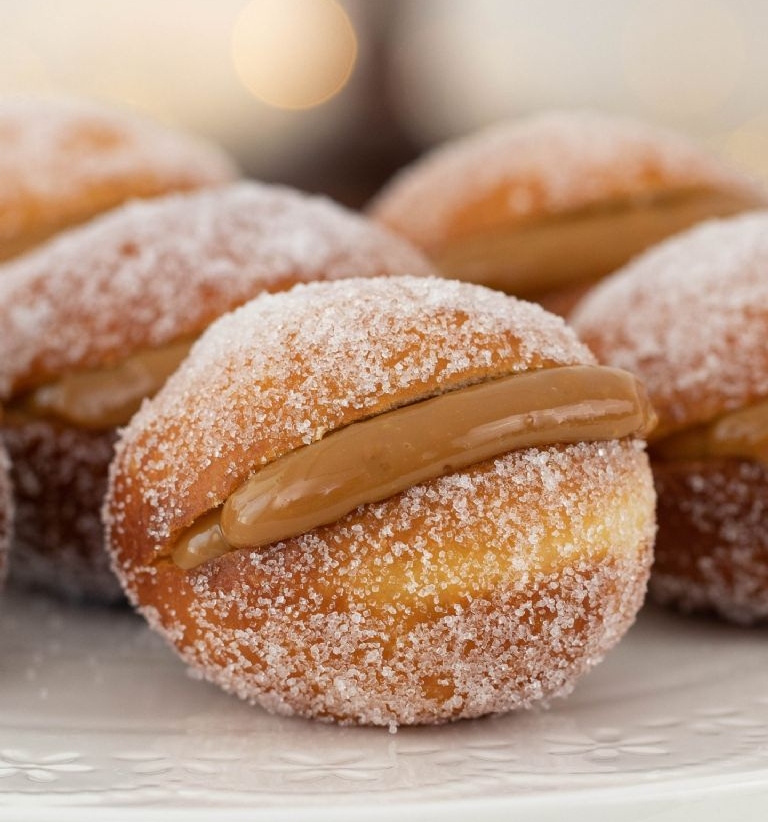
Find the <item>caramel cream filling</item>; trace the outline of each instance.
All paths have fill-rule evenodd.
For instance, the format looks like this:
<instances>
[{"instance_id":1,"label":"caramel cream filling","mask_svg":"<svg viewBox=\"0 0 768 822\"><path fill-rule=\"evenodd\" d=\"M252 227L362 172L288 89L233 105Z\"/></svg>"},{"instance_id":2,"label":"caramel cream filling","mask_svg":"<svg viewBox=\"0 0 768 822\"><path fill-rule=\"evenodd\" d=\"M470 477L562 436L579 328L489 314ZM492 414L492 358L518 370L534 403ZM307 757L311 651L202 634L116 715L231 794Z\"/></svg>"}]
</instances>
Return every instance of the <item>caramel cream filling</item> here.
<instances>
[{"instance_id":1,"label":"caramel cream filling","mask_svg":"<svg viewBox=\"0 0 768 822\"><path fill-rule=\"evenodd\" d=\"M515 227L500 227L449 242L432 256L437 267L449 277L483 284L520 296L533 296L553 290L593 281L615 270L636 254L671 234L711 217L738 213L757 204L744 195L708 190L693 190L664 194L639 201L627 201L532 221Z\"/></svg>"},{"instance_id":2,"label":"caramel cream filling","mask_svg":"<svg viewBox=\"0 0 768 822\"><path fill-rule=\"evenodd\" d=\"M600 366L569 366L527 372L460 389L348 425L314 443L290 452L253 474L220 507L207 513L182 534L172 553L173 560L184 570L238 548L258 548L336 521L362 504L380 501L416 485L513 450L553 444L605 440L649 433L656 420L641 384L628 372Z\"/></svg>"},{"instance_id":3,"label":"caramel cream filling","mask_svg":"<svg viewBox=\"0 0 768 822\"><path fill-rule=\"evenodd\" d=\"M652 447L653 456L663 461L694 459L713 457L738 457L768 463L768 400L728 413L710 423L668 436L654 443Z\"/></svg>"},{"instance_id":4,"label":"caramel cream filling","mask_svg":"<svg viewBox=\"0 0 768 822\"><path fill-rule=\"evenodd\" d=\"M93 429L107 429L126 424L138 409L143 399L156 393L187 355L192 342L187 340L156 349L139 352L110 367L68 374L57 381L40 387L15 400L9 408L11 421L33 418L54 418L79 427Z\"/></svg>"}]
</instances>

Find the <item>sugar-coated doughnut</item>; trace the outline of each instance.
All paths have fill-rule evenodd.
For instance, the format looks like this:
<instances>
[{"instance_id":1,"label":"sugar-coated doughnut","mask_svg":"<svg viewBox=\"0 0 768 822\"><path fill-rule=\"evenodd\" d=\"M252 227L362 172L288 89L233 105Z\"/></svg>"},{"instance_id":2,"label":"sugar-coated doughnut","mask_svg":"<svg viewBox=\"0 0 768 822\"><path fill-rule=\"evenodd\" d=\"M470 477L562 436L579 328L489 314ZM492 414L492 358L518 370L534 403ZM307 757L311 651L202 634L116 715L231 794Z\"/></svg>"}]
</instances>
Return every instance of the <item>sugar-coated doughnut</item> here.
<instances>
[{"instance_id":1,"label":"sugar-coated doughnut","mask_svg":"<svg viewBox=\"0 0 768 822\"><path fill-rule=\"evenodd\" d=\"M84 221L131 198L140 198L224 183L236 177L235 167L222 151L188 135L177 132L133 114L82 101L13 97L0 99L0 261L17 255L65 228Z\"/></svg>"},{"instance_id":2,"label":"sugar-coated doughnut","mask_svg":"<svg viewBox=\"0 0 768 822\"><path fill-rule=\"evenodd\" d=\"M728 215L768 203L767 192L696 145L673 133L618 116L565 110L504 123L436 149L396 176L370 206L372 216L425 250L445 275L488 285L539 302L558 313L565 314L596 280L621 266L635 254L663 238L708 217Z\"/></svg>"},{"instance_id":3,"label":"sugar-coated doughnut","mask_svg":"<svg viewBox=\"0 0 768 822\"><path fill-rule=\"evenodd\" d=\"M687 610L707 610L741 623L768 619L768 319L768 212L759 212L727 220L710 222L654 248L596 288L577 308L571 319L578 332L601 361L639 374L660 417L649 448L659 500L656 558L650 585L655 598Z\"/></svg>"},{"instance_id":4,"label":"sugar-coated doughnut","mask_svg":"<svg viewBox=\"0 0 768 822\"><path fill-rule=\"evenodd\" d=\"M421 276L432 272L427 261L404 241L330 201L277 187L243 183L220 189L166 197L124 206L83 226L66 232L25 257L6 263L0 272L0 395L8 405L3 433L13 460L17 502L17 544L12 571L14 579L79 596L109 600L121 595L102 548L102 530L99 515L116 426L127 423L143 397L155 391L185 355L193 339L215 318L263 291L281 290L301 281L410 272Z\"/></svg>"},{"instance_id":5,"label":"sugar-coated doughnut","mask_svg":"<svg viewBox=\"0 0 768 822\"><path fill-rule=\"evenodd\" d=\"M537 307L471 284L427 278L395 277L300 285L286 293L262 296L215 323L196 344L185 363L131 421L118 444L105 509L107 541L129 599L197 672L237 695L278 713L373 725L432 723L505 711L570 691L577 677L601 658L629 627L642 600L650 562L654 524L652 480L642 442L634 436L519 448L425 480L383 499L361 504L340 518L259 548L237 548L183 570L175 559L177 547L249 481L360 426L506 380L597 370L592 356L560 319ZM543 414L551 421L558 417L547 398ZM328 468L322 461L313 471L322 478ZM289 500L288 488L270 491Z\"/></svg>"}]
</instances>

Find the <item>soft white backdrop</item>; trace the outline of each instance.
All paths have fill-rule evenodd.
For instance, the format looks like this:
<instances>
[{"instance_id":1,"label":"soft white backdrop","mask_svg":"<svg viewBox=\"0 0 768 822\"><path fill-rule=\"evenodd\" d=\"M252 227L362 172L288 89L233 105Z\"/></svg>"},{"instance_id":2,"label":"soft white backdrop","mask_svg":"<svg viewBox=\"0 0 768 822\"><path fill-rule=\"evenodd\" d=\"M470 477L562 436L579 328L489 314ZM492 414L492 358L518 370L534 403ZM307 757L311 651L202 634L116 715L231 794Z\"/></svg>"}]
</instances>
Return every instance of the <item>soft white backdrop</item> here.
<instances>
[{"instance_id":1,"label":"soft white backdrop","mask_svg":"<svg viewBox=\"0 0 768 822\"><path fill-rule=\"evenodd\" d=\"M20 91L70 92L118 101L204 133L224 143L253 170L289 165L309 149L315 152L366 127L366 109L362 96L371 93L369 44L373 35L387 26L389 41L389 66L376 65L405 132L422 145L454 135L507 115L553 106L593 106L630 113L684 129L758 170L768 173L768 3L763 0L427 0L339 0L355 30L359 48L349 83L326 103L299 112L265 104L247 89L236 69L237 50L248 52L249 35L236 27L245 6L279 6L304 21L309 5L335 6L335 0L0 0L0 93ZM309 52L298 23L294 37L288 24L275 29L274 72L285 72L286 61L302 62ZM315 27L318 38L335 36L319 23ZM307 67L307 83L317 77L317 65ZM343 44L324 50L333 57ZM252 34L254 51L263 39Z\"/></svg>"}]
</instances>

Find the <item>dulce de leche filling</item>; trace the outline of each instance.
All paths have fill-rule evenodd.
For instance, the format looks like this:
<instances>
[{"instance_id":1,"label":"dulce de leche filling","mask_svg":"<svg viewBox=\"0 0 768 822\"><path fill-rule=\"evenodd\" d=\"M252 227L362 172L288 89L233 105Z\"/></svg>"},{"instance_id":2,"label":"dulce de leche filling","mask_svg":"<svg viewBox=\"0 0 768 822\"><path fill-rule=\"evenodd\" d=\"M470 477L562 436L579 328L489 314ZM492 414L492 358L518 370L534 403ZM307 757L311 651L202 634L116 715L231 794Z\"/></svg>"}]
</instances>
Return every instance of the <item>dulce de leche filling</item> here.
<instances>
[{"instance_id":1,"label":"dulce de leche filling","mask_svg":"<svg viewBox=\"0 0 768 822\"><path fill-rule=\"evenodd\" d=\"M219 507L207 513L182 534L171 555L180 568L190 569L206 560L240 548L257 548L296 536L319 526L332 523L361 505L386 499L413 486L517 449L554 444L606 440L649 433L656 421L642 385L630 373L602 366L567 366L527 372L452 391L356 422L281 457L256 472Z\"/></svg>"},{"instance_id":2,"label":"dulce de leche filling","mask_svg":"<svg viewBox=\"0 0 768 822\"><path fill-rule=\"evenodd\" d=\"M187 355L192 342L186 340L151 350L141 351L126 358L113 366L68 374L56 381L42 386L15 400L11 405L10 419L53 418L82 428L107 429L126 424L139 407L143 399L156 393Z\"/></svg>"},{"instance_id":3,"label":"dulce de leche filling","mask_svg":"<svg viewBox=\"0 0 768 822\"><path fill-rule=\"evenodd\" d=\"M725 414L712 422L661 439L652 445L652 456L662 461L694 459L713 457L736 457L768 463L768 400Z\"/></svg>"},{"instance_id":4,"label":"dulce de leche filling","mask_svg":"<svg viewBox=\"0 0 768 822\"><path fill-rule=\"evenodd\" d=\"M742 194L700 189L665 192L637 200L629 199L534 220L511 227L500 226L446 243L433 257L436 264L447 276L473 282L479 282L521 296L537 297L549 291L592 282L623 265L631 257L669 235L710 217L731 215L757 205L757 200Z\"/></svg>"}]
</instances>

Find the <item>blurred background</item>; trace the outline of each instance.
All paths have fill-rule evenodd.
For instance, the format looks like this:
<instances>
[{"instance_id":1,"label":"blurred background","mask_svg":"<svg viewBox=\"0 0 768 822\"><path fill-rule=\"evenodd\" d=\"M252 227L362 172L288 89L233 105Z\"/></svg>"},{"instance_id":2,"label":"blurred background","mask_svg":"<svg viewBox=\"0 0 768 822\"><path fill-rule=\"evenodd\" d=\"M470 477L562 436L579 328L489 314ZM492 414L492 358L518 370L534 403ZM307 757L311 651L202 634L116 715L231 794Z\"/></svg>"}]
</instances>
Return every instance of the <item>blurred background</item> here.
<instances>
[{"instance_id":1,"label":"blurred background","mask_svg":"<svg viewBox=\"0 0 768 822\"><path fill-rule=\"evenodd\" d=\"M118 103L207 136L229 148L248 175L327 193L355 207L364 203L395 170L433 144L503 118L552 107L592 107L629 114L681 129L747 168L768 177L768 4L765 0L404 0L0 0L0 93L67 93Z\"/></svg>"}]
</instances>

